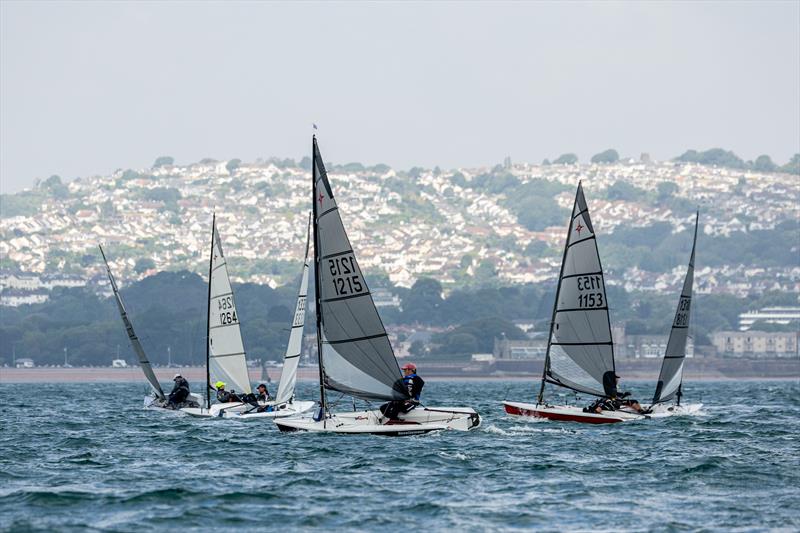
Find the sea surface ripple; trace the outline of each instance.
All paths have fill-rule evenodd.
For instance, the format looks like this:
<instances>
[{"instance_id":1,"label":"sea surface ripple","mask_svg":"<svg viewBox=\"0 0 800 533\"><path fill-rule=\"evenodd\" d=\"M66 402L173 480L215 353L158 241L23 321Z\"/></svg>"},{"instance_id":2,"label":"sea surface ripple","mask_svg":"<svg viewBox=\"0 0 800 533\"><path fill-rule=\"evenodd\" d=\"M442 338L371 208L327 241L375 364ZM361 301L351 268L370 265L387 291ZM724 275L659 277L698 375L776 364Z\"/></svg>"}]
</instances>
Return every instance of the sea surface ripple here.
<instances>
[{"instance_id":1,"label":"sea surface ripple","mask_svg":"<svg viewBox=\"0 0 800 533\"><path fill-rule=\"evenodd\" d=\"M164 528L259 530L289 529L376 530L399 527L432 530L652 530L659 531L800 530L800 384L796 381L689 382L685 387L685 403L704 403L699 414L604 426L515 419L504 414L499 400L531 401L535 390L531 382L428 382L423 399L427 405L474 406L483 416L483 427L470 433L450 432L403 438L279 433L272 423L193 419L176 413L142 410L145 388L139 384L85 384L3 385L0 398L0 530L135 531ZM298 398L315 398L316 388L312 383L299 383ZM635 394L647 398L647 384L632 384ZM353 408L349 400L342 399L341 409Z\"/></svg>"}]
</instances>

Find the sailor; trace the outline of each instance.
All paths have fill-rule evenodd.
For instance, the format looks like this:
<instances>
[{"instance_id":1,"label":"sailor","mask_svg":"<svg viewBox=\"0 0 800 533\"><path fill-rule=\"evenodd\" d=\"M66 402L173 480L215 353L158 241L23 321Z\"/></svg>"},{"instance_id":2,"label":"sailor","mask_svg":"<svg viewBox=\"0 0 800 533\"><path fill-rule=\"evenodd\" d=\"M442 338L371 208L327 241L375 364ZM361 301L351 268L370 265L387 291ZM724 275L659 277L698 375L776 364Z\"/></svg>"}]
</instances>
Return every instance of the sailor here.
<instances>
[{"instance_id":1,"label":"sailor","mask_svg":"<svg viewBox=\"0 0 800 533\"><path fill-rule=\"evenodd\" d=\"M225 389L226 384L220 380L215 383L216 395L217 400L221 403L239 402L240 398L236 395L234 391L227 392Z\"/></svg>"},{"instance_id":2,"label":"sailor","mask_svg":"<svg viewBox=\"0 0 800 533\"><path fill-rule=\"evenodd\" d=\"M173 389L170 393L168 399L168 406L172 408L176 408L188 398L190 391L188 381L178 373L173 377L174 385Z\"/></svg>"},{"instance_id":3,"label":"sailor","mask_svg":"<svg viewBox=\"0 0 800 533\"><path fill-rule=\"evenodd\" d=\"M258 412L269 412L273 411L273 405L258 405L262 403L265 404L271 401L272 399L265 384L262 383L257 386L257 393L255 394L255 398L257 402L255 405Z\"/></svg>"},{"instance_id":4,"label":"sailor","mask_svg":"<svg viewBox=\"0 0 800 533\"><path fill-rule=\"evenodd\" d=\"M628 391L620 393L619 386L620 376L614 372L611 371L604 373L603 380L604 389L606 396L595 401L589 407L584 409L585 412L594 412L599 414L602 410L609 411L616 411L623 407L627 407L639 413L644 413L646 412L638 401L628 397L632 394Z\"/></svg>"},{"instance_id":5,"label":"sailor","mask_svg":"<svg viewBox=\"0 0 800 533\"><path fill-rule=\"evenodd\" d=\"M257 386L257 390L256 397L257 401L266 403L272 399L269 393L266 385L262 383Z\"/></svg>"},{"instance_id":6,"label":"sailor","mask_svg":"<svg viewBox=\"0 0 800 533\"><path fill-rule=\"evenodd\" d=\"M417 369L415 363L407 363L402 368L403 373L402 386L408 391L409 400L395 400L382 405L380 409L383 415L390 420L396 420L399 413L407 413L415 408L419 405L421 392L424 386L424 380L416 374Z\"/></svg>"}]
</instances>

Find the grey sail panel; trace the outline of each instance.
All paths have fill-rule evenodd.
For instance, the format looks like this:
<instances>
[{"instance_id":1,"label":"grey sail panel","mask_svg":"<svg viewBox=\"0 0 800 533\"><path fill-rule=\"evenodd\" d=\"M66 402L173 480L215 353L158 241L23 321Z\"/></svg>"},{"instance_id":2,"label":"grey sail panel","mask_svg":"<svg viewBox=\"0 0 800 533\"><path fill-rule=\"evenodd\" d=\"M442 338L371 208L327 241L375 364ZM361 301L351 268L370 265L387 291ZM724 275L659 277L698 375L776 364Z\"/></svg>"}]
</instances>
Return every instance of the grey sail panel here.
<instances>
[{"instance_id":1,"label":"grey sail panel","mask_svg":"<svg viewBox=\"0 0 800 533\"><path fill-rule=\"evenodd\" d=\"M308 253L309 247L308 237L302 275L289 339L285 353L281 377L275 402L279 404L289 401L293 398L296 384L297 371L301 354L303 333L305 321L309 273L309 266ZM309 232L311 221L309 219Z\"/></svg>"},{"instance_id":2,"label":"grey sail panel","mask_svg":"<svg viewBox=\"0 0 800 533\"><path fill-rule=\"evenodd\" d=\"M594 231L582 188L579 184L572 212L558 286L551 334L548 346L546 377L551 382L586 393L601 396L606 394L603 384L605 374L614 371L614 356L604 278Z\"/></svg>"},{"instance_id":3,"label":"grey sail panel","mask_svg":"<svg viewBox=\"0 0 800 533\"><path fill-rule=\"evenodd\" d=\"M695 231L690 259L668 341L652 404L673 400L678 394L680 390L686 353L686 347L688 336L693 287L695 253L699 212L696 217Z\"/></svg>"},{"instance_id":4,"label":"grey sail panel","mask_svg":"<svg viewBox=\"0 0 800 533\"><path fill-rule=\"evenodd\" d=\"M100 247L101 254L103 258L116 303L128 337L132 348L138 357L140 367L151 386L158 399L165 400L165 396L158 380L154 373L153 369L129 318L117 286L116 282L102 248Z\"/></svg>"},{"instance_id":5,"label":"grey sail panel","mask_svg":"<svg viewBox=\"0 0 800 533\"><path fill-rule=\"evenodd\" d=\"M401 386L401 374L391 345L344 228L317 145L314 140L313 170L317 240L319 250L315 251L318 271L321 324L322 358L324 373L324 384L327 388L365 399L388 400L408 398L407 391Z\"/></svg>"},{"instance_id":6,"label":"grey sail panel","mask_svg":"<svg viewBox=\"0 0 800 533\"><path fill-rule=\"evenodd\" d=\"M240 318L238 313L219 234L215 225L213 232L209 300L209 375L212 384L219 380L225 382L228 390L233 390L239 393L252 393L246 361L246 356L240 329Z\"/></svg>"}]
</instances>

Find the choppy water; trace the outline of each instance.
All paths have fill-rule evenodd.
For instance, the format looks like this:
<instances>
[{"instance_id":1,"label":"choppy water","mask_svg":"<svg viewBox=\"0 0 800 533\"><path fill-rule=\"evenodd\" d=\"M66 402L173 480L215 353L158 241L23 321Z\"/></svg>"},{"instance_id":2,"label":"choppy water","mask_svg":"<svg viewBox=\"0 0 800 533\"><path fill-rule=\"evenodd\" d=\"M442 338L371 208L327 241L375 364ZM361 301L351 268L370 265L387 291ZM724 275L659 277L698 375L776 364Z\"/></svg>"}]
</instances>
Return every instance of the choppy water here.
<instances>
[{"instance_id":1,"label":"choppy water","mask_svg":"<svg viewBox=\"0 0 800 533\"><path fill-rule=\"evenodd\" d=\"M144 387L138 384L95 384L5 385L0 394L0 529L20 531L38 529L135 531L152 528L267 530L326 528L344 530L416 528L434 530L490 530L522 528L587 530L800 529L800 386L795 382L689 383L685 401L705 403L701 415L601 426L513 419L503 414L499 399L525 400L532 397L532 384L521 382L428 382L423 399L430 405L464 405L476 407L484 418L482 429L468 433L452 432L402 438L279 433L271 423L193 419L173 413L141 410ZM314 384L300 383L300 397L314 398Z\"/></svg>"}]
</instances>

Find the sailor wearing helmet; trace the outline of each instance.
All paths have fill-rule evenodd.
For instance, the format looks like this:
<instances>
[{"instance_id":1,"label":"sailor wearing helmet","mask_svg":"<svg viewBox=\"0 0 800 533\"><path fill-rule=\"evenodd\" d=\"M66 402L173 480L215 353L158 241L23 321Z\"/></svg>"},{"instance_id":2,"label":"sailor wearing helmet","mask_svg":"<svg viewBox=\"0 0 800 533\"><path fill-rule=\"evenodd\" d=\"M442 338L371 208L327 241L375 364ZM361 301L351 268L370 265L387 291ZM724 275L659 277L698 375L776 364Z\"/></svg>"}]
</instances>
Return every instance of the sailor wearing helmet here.
<instances>
[{"instance_id":1,"label":"sailor wearing helmet","mask_svg":"<svg viewBox=\"0 0 800 533\"><path fill-rule=\"evenodd\" d=\"M408 391L409 400L395 400L382 405L380 409L383 415L390 420L396 420L399 413L407 413L419 405L421 392L424 386L424 380L416 374L417 370L415 363L408 363L402 366L403 373L402 384L404 388Z\"/></svg>"}]
</instances>

